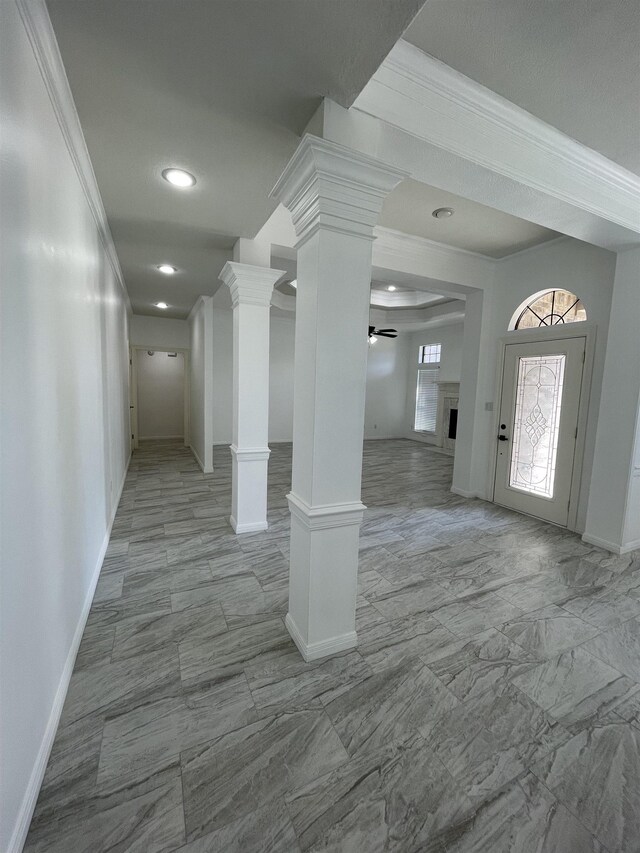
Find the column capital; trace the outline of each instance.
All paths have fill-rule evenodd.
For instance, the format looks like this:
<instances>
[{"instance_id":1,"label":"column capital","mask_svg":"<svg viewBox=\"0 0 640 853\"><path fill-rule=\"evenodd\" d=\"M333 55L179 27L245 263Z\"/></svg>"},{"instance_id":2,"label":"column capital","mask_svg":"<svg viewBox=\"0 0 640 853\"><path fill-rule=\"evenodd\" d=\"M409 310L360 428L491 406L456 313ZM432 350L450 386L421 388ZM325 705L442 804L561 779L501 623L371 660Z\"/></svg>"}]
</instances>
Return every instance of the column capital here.
<instances>
[{"instance_id":1,"label":"column capital","mask_svg":"<svg viewBox=\"0 0 640 853\"><path fill-rule=\"evenodd\" d=\"M290 210L299 241L305 240L321 228L373 240L373 231L386 195L409 174L385 164L373 158L333 142L305 134L270 195Z\"/></svg>"},{"instance_id":2,"label":"column capital","mask_svg":"<svg viewBox=\"0 0 640 853\"><path fill-rule=\"evenodd\" d=\"M231 261L227 261L222 270L219 277L229 288L234 309L238 304L248 304L269 307L271 303L271 299L274 285L285 273L285 271Z\"/></svg>"}]
</instances>

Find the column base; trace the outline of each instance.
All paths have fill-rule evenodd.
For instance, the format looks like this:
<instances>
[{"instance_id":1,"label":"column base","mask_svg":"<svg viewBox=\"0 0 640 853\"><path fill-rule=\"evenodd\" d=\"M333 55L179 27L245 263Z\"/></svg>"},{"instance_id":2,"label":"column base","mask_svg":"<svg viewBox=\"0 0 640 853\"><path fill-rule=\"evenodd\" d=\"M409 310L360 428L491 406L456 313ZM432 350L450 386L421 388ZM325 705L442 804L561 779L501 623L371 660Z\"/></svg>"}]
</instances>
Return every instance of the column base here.
<instances>
[{"instance_id":1,"label":"column base","mask_svg":"<svg viewBox=\"0 0 640 853\"><path fill-rule=\"evenodd\" d=\"M270 453L268 447L260 448L241 448L231 445L232 463L232 510L229 522L236 534L264 531L268 529L267 516L267 479L268 461Z\"/></svg>"},{"instance_id":2,"label":"column base","mask_svg":"<svg viewBox=\"0 0 640 853\"><path fill-rule=\"evenodd\" d=\"M268 530L268 525L266 521L262 522L250 522L238 523L234 517L235 516L230 516L229 521L235 533L239 534L263 531Z\"/></svg>"},{"instance_id":3,"label":"column base","mask_svg":"<svg viewBox=\"0 0 640 853\"><path fill-rule=\"evenodd\" d=\"M360 502L311 506L291 492L288 497L291 514L291 541L289 609L285 622L287 629L303 657L308 662L357 647L355 624L359 546L359 530L365 508Z\"/></svg>"},{"instance_id":4,"label":"column base","mask_svg":"<svg viewBox=\"0 0 640 853\"><path fill-rule=\"evenodd\" d=\"M285 625L290 635L305 661L308 662L332 655L347 650L357 647L357 635L355 631L350 632L341 636L331 638L313 643L306 643L291 614L287 613L285 620Z\"/></svg>"}]
</instances>

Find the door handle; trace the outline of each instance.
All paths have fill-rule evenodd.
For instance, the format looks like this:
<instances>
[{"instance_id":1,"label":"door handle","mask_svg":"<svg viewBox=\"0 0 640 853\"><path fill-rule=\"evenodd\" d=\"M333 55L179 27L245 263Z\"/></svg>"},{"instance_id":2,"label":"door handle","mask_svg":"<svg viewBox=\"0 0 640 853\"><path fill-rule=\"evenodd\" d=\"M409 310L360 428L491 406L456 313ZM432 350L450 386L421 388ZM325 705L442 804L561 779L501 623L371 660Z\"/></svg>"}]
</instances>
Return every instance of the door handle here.
<instances>
[{"instance_id":1,"label":"door handle","mask_svg":"<svg viewBox=\"0 0 640 853\"><path fill-rule=\"evenodd\" d=\"M501 441L507 441L509 440L508 437L502 434L498 435L498 440Z\"/></svg>"}]
</instances>

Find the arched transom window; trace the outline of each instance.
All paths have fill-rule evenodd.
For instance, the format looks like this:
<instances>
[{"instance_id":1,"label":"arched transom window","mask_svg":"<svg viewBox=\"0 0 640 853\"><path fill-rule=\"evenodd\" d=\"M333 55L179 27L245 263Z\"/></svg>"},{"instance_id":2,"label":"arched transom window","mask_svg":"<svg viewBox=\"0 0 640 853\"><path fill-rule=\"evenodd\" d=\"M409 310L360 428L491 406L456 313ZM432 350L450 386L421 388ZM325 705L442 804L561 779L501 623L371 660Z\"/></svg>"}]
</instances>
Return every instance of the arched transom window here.
<instances>
[{"instance_id":1,"label":"arched transom window","mask_svg":"<svg viewBox=\"0 0 640 853\"><path fill-rule=\"evenodd\" d=\"M521 306L513 316L510 328L515 330L519 329L543 327L583 321L587 319L585 307L579 297L567 290L551 290L537 296L523 307Z\"/></svg>"}]
</instances>

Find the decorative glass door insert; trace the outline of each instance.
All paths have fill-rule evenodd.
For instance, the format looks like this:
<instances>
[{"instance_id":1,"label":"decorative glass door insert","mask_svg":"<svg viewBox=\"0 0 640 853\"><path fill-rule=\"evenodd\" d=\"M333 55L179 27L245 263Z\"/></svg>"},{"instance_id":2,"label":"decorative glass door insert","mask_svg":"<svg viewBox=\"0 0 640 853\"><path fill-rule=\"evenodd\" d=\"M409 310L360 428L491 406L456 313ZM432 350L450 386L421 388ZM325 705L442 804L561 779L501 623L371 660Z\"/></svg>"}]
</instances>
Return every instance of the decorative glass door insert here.
<instances>
[{"instance_id":1,"label":"decorative glass door insert","mask_svg":"<svg viewBox=\"0 0 640 853\"><path fill-rule=\"evenodd\" d=\"M505 344L498 427L494 500L501 505L564 526L568 524L581 395L585 349L585 338L581 336Z\"/></svg>"},{"instance_id":2,"label":"decorative glass door insert","mask_svg":"<svg viewBox=\"0 0 640 853\"><path fill-rule=\"evenodd\" d=\"M514 488L535 494L549 499L553 499L561 408L566 355L560 354L519 358L515 400L515 416L512 434L512 446L509 485Z\"/></svg>"}]
</instances>

